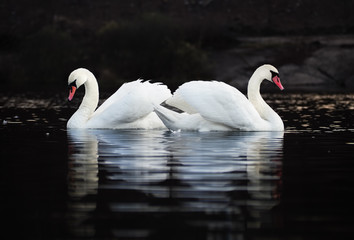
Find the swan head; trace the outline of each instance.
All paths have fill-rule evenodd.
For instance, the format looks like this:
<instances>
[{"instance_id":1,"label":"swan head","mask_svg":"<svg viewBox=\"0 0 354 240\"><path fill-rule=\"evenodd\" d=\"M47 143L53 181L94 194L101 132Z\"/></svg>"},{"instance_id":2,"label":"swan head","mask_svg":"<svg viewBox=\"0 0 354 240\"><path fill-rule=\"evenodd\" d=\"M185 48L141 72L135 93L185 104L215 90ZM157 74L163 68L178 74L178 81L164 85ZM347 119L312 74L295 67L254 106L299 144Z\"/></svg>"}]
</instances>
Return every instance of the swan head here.
<instances>
[{"instance_id":1,"label":"swan head","mask_svg":"<svg viewBox=\"0 0 354 240\"><path fill-rule=\"evenodd\" d=\"M88 80L90 74L93 74L88 70L83 68L79 68L71 72L71 73L68 78L69 95L68 100L70 101L72 100L77 89L82 85Z\"/></svg>"},{"instance_id":2,"label":"swan head","mask_svg":"<svg viewBox=\"0 0 354 240\"><path fill-rule=\"evenodd\" d=\"M281 83L278 70L273 66L269 64L265 64L261 66L256 70L261 77L261 79L265 79L273 83L278 86L280 90L284 90L284 88Z\"/></svg>"}]
</instances>

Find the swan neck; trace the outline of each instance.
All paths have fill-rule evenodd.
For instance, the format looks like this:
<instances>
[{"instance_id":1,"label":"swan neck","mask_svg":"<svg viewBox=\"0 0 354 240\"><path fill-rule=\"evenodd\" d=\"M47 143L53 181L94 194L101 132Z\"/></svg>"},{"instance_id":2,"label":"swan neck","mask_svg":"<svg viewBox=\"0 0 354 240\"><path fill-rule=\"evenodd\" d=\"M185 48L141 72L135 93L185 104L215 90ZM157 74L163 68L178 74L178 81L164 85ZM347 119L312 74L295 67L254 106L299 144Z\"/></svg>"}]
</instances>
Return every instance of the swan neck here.
<instances>
[{"instance_id":1,"label":"swan neck","mask_svg":"<svg viewBox=\"0 0 354 240\"><path fill-rule=\"evenodd\" d=\"M251 77L248 84L247 94L250 101L253 105L254 105L260 102L264 102L265 103L263 99L260 94L260 86L263 80L257 73L257 70ZM258 109L257 110L258 112Z\"/></svg>"},{"instance_id":2,"label":"swan neck","mask_svg":"<svg viewBox=\"0 0 354 240\"><path fill-rule=\"evenodd\" d=\"M249 81L248 86L248 91L247 95L249 100L255 108L259 114L261 118L268 122L270 127L269 129L271 130L275 130L280 131L284 130L284 125L280 117L263 99L260 93L260 86L263 80L263 77L256 71L252 76Z\"/></svg>"},{"instance_id":3,"label":"swan neck","mask_svg":"<svg viewBox=\"0 0 354 240\"><path fill-rule=\"evenodd\" d=\"M87 108L91 115L94 112L97 107L99 99L99 91L97 81L93 74L91 73L89 73L87 81L84 83L85 89L85 94L82 102L79 108Z\"/></svg>"},{"instance_id":4,"label":"swan neck","mask_svg":"<svg viewBox=\"0 0 354 240\"><path fill-rule=\"evenodd\" d=\"M84 76L88 78L87 79L84 84L85 90L85 94L83 99L78 109L72 116L68 121L67 126L69 128L85 128L85 126L87 122L90 118L94 112L98 104L99 94L98 86L97 81L93 74L91 72L87 71Z\"/></svg>"},{"instance_id":5,"label":"swan neck","mask_svg":"<svg viewBox=\"0 0 354 240\"><path fill-rule=\"evenodd\" d=\"M264 120L271 121L275 115L278 116L270 106L265 102L260 93L260 86L263 80L263 78L257 74L257 70L252 76L250 80L249 79L248 90L248 98L257 111Z\"/></svg>"}]
</instances>

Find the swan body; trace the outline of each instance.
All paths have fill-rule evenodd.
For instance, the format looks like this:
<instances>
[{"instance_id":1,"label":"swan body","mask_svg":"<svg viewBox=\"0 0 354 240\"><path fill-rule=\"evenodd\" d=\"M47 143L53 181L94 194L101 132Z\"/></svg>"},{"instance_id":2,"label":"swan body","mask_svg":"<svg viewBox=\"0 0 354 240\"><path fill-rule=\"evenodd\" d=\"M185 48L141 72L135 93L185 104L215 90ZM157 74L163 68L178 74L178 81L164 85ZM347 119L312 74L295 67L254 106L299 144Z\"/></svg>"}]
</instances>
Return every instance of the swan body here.
<instances>
[{"instance_id":1,"label":"swan body","mask_svg":"<svg viewBox=\"0 0 354 240\"><path fill-rule=\"evenodd\" d=\"M166 104L181 109L184 113L178 113L160 105L155 107L155 111L168 129L175 130L220 131L232 131L236 130L243 131L284 131L284 123L280 117L263 99L260 94L260 85L264 79L274 82L282 91L284 89L280 81L277 69L271 65L266 64L261 66L254 72L249 81L248 86L248 98L235 88L222 82L214 81L193 81L185 83L178 88L171 98L166 100Z\"/></svg>"},{"instance_id":2,"label":"swan body","mask_svg":"<svg viewBox=\"0 0 354 240\"><path fill-rule=\"evenodd\" d=\"M165 100L171 96L171 92L166 86L159 83L151 83L147 81L138 80L124 84L98 108L99 93L97 81L94 75L88 69L80 68L75 70L70 74L68 79L69 91L69 95L68 100L71 101L75 93L76 89L83 85L85 86L85 95L78 109L67 122L67 128L99 128L122 129L130 129L134 128L145 129L149 129L166 128L154 111L154 105L160 104Z\"/></svg>"}]
</instances>

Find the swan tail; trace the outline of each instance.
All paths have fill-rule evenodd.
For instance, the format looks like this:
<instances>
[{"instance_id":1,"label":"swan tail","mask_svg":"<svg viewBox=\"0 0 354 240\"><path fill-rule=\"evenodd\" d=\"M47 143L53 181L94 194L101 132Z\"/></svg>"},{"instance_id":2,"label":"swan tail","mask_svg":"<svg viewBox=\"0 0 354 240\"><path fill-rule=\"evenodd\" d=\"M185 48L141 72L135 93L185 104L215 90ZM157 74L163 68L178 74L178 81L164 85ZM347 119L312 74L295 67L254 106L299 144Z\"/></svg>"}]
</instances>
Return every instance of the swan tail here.
<instances>
[{"instance_id":1,"label":"swan tail","mask_svg":"<svg viewBox=\"0 0 354 240\"><path fill-rule=\"evenodd\" d=\"M182 114L180 113L175 112L164 107L160 105L155 105L154 108L154 110L157 115L168 129L175 131L177 131L181 128L178 127L178 123L180 122L182 118Z\"/></svg>"}]
</instances>

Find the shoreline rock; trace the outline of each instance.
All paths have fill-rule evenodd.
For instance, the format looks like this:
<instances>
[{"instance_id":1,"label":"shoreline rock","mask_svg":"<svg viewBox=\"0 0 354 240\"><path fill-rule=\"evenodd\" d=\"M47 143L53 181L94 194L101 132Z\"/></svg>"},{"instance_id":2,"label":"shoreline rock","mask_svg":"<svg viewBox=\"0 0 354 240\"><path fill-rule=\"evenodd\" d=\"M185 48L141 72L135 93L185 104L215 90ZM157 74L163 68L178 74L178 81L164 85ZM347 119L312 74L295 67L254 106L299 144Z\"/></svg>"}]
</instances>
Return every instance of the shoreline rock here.
<instances>
[{"instance_id":1,"label":"shoreline rock","mask_svg":"<svg viewBox=\"0 0 354 240\"><path fill-rule=\"evenodd\" d=\"M215 77L219 80L227 82L243 91L246 91L248 80L255 68L264 63L270 63L277 67L280 73L283 84L286 90L291 91L322 91L331 92L354 91L354 36L344 36L289 37L273 37L241 38L237 39L240 43L238 47L218 52L214 52L211 56L213 60ZM270 88L266 87L264 91L272 91Z\"/></svg>"}]
</instances>

